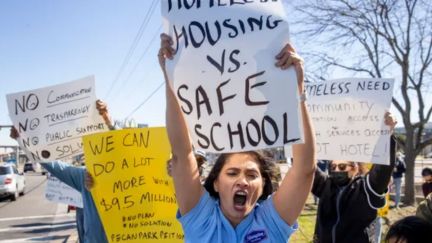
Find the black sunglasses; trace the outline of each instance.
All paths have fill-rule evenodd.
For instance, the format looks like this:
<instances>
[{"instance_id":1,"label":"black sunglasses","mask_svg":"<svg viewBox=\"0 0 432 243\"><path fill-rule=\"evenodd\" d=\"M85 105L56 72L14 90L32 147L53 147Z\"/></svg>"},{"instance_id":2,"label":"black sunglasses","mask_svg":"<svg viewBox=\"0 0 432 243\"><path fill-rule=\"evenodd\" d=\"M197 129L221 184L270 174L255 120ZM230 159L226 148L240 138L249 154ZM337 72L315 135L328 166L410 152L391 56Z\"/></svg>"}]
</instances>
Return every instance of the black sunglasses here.
<instances>
[{"instance_id":1,"label":"black sunglasses","mask_svg":"<svg viewBox=\"0 0 432 243\"><path fill-rule=\"evenodd\" d=\"M330 167L331 170L334 171L336 170L336 166L340 171L345 171L349 165L350 166L352 165L345 163L341 163L339 164L331 164Z\"/></svg>"}]
</instances>

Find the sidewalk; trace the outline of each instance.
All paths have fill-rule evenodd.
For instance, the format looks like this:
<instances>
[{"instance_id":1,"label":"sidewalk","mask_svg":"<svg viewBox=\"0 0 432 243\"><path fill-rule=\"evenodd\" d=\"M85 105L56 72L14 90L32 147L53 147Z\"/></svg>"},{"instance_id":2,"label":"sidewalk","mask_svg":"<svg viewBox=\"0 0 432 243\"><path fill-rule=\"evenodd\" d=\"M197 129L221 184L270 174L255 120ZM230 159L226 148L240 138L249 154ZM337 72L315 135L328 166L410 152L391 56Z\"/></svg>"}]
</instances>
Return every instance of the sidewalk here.
<instances>
[{"instance_id":1,"label":"sidewalk","mask_svg":"<svg viewBox=\"0 0 432 243\"><path fill-rule=\"evenodd\" d=\"M59 242L66 243L78 243L79 241L78 235L76 227L74 227L72 228L64 231L65 237L68 235L68 237L67 238L60 241L58 240L52 240L48 242L50 243L61 243ZM68 206L65 204L58 204L56 215L60 215L69 214L75 219L75 211L72 211L68 213L67 210ZM49 235L53 237L53 239L56 239L55 234L59 234L55 232L51 233L51 231Z\"/></svg>"},{"instance_id":2,"label":"sidewalk","mask_svg":"<svg viewBox=\"0 0 432 243\"><path fill-rule=\"evenodd\" d=\"M66 242L67 243L79 243L78 235L77 235L76 231L73 233L72 233Z\"/></svg>"},{"instance_id":3,"label":"sidewalk","mask_svg":"<svg viewBox=\"0 0 432 243\"><path fill-rule=\"evenodd\" d=\"M78 234L76 230L72 230L70 235L66 242L67 243L79 243L79 241Z\"/></svg>"}]
</instances>

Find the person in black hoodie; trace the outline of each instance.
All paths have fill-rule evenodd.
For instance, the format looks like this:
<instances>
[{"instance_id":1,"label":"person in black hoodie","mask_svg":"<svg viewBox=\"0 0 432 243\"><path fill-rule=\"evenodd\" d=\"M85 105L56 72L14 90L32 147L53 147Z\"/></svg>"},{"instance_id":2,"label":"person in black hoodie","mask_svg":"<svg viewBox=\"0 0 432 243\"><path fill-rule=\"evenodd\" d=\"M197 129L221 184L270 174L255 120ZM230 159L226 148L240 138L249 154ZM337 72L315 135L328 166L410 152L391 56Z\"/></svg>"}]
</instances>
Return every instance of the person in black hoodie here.
<instances>
[{"instance_id":1,"label":"person in black hoodie","mask_svg":"<svg viewBox=\"0 0 432 243\"><path fill-rule=\"evenodd\" d=\"M363 175L359 175L359 167L357 163L352 161L333 160L330 164L328 176L317 169L315 175L312 191L313 194L319 198L317 217L313 242L320 243L334 242L341 243L347 242L352 243L372 242L374 231L371 226L377 215L377 209L385 206L385 193L391 177L395 160L395 150L396 144L393 138L391 140L390 165L381 165L375 164L367 174ZM386 113L385 119L385 123L393 131L396 121L389 113Z\"/></svg>"}]
</instances>

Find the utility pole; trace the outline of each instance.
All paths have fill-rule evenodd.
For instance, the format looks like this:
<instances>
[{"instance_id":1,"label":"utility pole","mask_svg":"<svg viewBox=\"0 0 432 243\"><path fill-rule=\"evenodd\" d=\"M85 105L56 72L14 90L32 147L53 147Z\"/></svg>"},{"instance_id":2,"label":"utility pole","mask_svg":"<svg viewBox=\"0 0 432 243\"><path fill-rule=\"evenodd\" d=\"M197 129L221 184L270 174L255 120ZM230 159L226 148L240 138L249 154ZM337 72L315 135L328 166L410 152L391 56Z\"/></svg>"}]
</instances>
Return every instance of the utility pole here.
<instances>
[{"instance_id":1,"label":"utility pole","mask_svg":"<svg viewBox=\"0 0 432 243\"><path fill-rule=\"evenodd\" d=\"M3 128L11 128L14 126L12 125L0 125L0 130Z\"/></svg>"}]
</instances>

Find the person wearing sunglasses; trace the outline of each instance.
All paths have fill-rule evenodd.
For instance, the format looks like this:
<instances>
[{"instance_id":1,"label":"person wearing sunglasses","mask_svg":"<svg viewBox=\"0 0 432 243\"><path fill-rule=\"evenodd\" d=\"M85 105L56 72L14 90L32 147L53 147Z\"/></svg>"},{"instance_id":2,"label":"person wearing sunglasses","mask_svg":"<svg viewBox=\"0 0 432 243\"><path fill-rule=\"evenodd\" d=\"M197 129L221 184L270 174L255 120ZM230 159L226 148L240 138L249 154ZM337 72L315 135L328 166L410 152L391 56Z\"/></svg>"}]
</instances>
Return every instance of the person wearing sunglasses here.
<instances>
[{"instance_id":1,"label":"person wearing sunglasses","mask_svg":"<svg viewBox=\"0 0 432 243\"><path fill-rule=\"evenodd\" d=\"M362 168L358 163L353 161L335 160L330 162L328 175L316 169L312 193L319 198L318 209L313 242L320 243L336 242L341 243L347 242L352 243L373 242L374 232L372 225L377 215L377 209L385 206L385 195L392 173L395 161L395 151L396 144L394 138L391 138L390 161L390 165L373 165L370 171L366 173L362 173ZM396 124L396 119L390 113L386 113L385 118L385 123L392 132Z\"/></svg>"},{"instance_id":2,"label":"person wearing sunglasses","mask_svg":"<svg viewBox=\"0 0 432 243\"><path fill-rule=\"evenodd\" d=\"M427 167L423 169L421 174L423 178L424 181L422 185L422 189L425 199L431 192L432 194L432 169L428 167Z\"/></svg>"}]
</instances>

